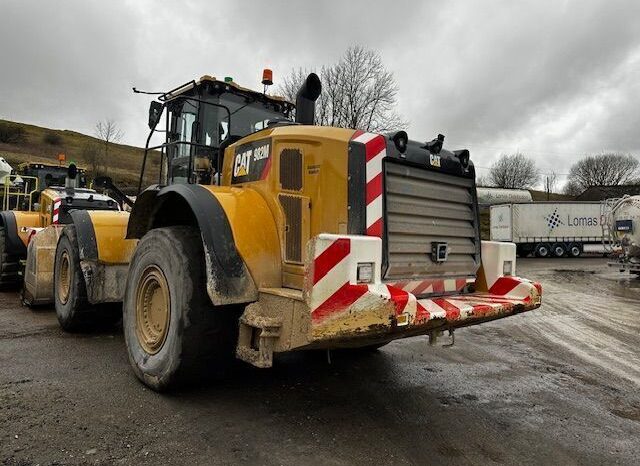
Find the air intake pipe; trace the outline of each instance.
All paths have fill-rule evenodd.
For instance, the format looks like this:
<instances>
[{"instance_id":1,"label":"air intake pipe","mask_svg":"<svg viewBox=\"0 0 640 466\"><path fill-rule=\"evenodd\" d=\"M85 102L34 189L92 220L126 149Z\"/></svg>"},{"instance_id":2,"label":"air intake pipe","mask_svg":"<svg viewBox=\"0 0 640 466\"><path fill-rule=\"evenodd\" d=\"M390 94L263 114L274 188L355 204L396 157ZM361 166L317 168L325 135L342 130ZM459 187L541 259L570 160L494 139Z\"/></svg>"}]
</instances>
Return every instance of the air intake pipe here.
<instances>
[{"instance_id":1,"label":"air intake pipe","mask_svg":"<svg viewBox=\"0 0 640 466\"><path fill-rule=\"evenodd\" d=\"M295 122L306 125L313 125L315 122L315 103L321 93L322 87L320 79L315 73L310 73L299 90L296 96L296 115Z\"/></svg>"}]
</instances>

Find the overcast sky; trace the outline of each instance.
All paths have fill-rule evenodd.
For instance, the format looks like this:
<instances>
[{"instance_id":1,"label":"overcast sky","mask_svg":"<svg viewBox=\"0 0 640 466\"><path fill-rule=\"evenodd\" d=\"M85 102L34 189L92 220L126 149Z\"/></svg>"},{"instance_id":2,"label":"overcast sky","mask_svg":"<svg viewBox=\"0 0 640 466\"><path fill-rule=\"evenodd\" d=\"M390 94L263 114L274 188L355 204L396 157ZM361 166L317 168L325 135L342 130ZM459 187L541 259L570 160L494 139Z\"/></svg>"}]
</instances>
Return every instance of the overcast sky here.
<instances>
[{"instance_id":1,"label":"overcast sky","mask_svg":"<svg viewBox=\"0 0 640 466\"><path fill-rule=\"evenodd\" d=\"M572 163L587 153L618 151L640 154L640 1L511 1L343 1L241 1L186 0L154 2L150 0L0 0L0 118L92 134L96 120L111 118L117 120L126 133L124 143L144 146L149 98L131 93L131 86L152 90L165 90L202 75L231 76L241 85L259 89L262 67L273 68L275 82L294 67L312 68L336 61L349 45L359 44L379 51L399 84L399 111L410 123L407 130L411 139L428 140L442 132L450 149L469 148L477 167L487 167L502 153L520 151L535 158L542 172L566 173Z\"/></svg>"}]
</instances>

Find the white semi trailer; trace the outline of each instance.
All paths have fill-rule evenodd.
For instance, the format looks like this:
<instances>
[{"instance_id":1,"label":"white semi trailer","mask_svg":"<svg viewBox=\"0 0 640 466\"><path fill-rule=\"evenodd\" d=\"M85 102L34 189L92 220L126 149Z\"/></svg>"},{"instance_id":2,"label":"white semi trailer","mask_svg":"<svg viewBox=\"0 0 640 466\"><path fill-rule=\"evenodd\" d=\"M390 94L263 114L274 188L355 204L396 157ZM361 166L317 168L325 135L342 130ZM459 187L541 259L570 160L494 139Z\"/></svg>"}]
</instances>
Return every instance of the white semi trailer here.
<instances>
[{"instance_id":1,"label":"white semi trailer","mask_svg":"<svg viewBox=\"0 0 640 466\"><path fill-rule=\"evenodd\" d=\"M516 242L518 255L525 257L531 253L539 257L562 256L578 257L585 251L604 251L603 247L606 223L600 202L538 202L536 203L519 203L496 205L490 207L490 233L492 241Z\"/></svg>"}]
</instances>

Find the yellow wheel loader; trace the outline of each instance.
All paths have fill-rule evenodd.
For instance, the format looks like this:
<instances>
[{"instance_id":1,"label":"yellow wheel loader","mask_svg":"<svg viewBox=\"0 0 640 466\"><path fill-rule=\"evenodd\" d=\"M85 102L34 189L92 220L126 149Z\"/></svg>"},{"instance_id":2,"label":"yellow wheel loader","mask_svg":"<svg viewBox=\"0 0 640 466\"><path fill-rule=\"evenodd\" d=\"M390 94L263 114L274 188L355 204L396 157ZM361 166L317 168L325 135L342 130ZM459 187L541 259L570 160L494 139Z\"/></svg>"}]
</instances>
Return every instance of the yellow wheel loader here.
<instances>
[{"instance_id":1,"label":"yellow wheel loader","mask_svg":"<svg viewBox=\"0 0 640 466\"><path fill-rule=\"evenodd\" d=\"M467 150L447 151L442 134L428 143L410 140L405 131L383 134L314 125L314 105L322 89L318 77L311 73L297 95L294 121L292 103L207 76L165 93L150 105L149 118L150 131L140 181L142 187L150 149L160 151L157 182L140 193L125 226L116 213L83 211L76 216L59 241L55 265L56 312L72 320L99 314L89 305L105 294L122 297L125 342L136 377L152 388L159 391L221 369L235 357L257 367L271 367L274 355L291 350L378 347L395 339L426 334L432 342L446 332L500 318L537 308L541 301L541 285L516 276L515 244L480 242L475 172ZM165 142L156 148L148 146L164 115ZM121 272L108 272L115 263Z\"/></svg>"},{"instance_id":2,"label":"yellow wheel loader","mask_svg":"<svg viewBox=\"0 0 640 466\"><path fill-rule=\"evenodd\" d=\"M71 165L66 180L66 186L52 186L42 191L39 198L38 222L34 225L22 228L25 236L26 256L24 264L22 297L25 304L31 306L52 303L54 295L53 288L53 269L56 250L65 225L72 223L73 216L78 216L77 212L88 209L111 212L117 216L128 216L120 211L120 206L116 200L109 196L99 193L92 189L76 187L80 182L75 166ZM25 213L14 213L18 219Z\"/></svg>"},{"instance_id":3,"label":"yellow wheel loader","mask_svg":"<svg viewBox=\"0 0 640 466\"><path fill-rule=\"evenodd\" d=\"M65 185L69 172L73 174L73 186L80 187L87 186L84 171L72 164L68 167L38 163L26 163L20 165L15 174L5 177L2 189L2 211L0 211L0 285L16 285L21 283L21 263L26 259L28 239L39 229L52 224L62 223L67 217L66 209L68 196ZM83 204L84 200L79 199L77 204ZM99 201L91 205L100 205ZM77 189L78 194L83 190Z\"/></svg>"}]
</instances>

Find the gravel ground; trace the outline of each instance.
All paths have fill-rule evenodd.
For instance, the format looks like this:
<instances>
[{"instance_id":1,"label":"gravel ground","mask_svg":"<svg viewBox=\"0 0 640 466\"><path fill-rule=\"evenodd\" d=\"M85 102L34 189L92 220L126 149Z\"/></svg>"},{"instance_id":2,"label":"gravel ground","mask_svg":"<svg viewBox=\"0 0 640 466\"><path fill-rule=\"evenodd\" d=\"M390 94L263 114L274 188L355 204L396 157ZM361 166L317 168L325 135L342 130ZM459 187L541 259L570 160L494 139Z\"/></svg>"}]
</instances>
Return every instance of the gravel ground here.
<instances>
[{"instance_id":1,"label":"gravel ground","mask_svg":"<svg viewBox=\"0 0 640 466\"><path fill-rule=\"evenodd\" d=\"M372 354L333 353L329 365L324 354L290 354L277 359L274 369L261 371L240 364L228 380L169 395L159 395L140 385L130 371L121 331L76 335L62 334L51 308L35 312L21 307L17 293L0 293L0 465L124 464L330 464L639 464L640 426L640 280L631 280L606 267L604 259L585 258L557 260L520 259L519 274L543 282L544 303L540 310L458 331L454 348L430 347L423 337L397 341Z\"/></svg>"}]
</instances>

